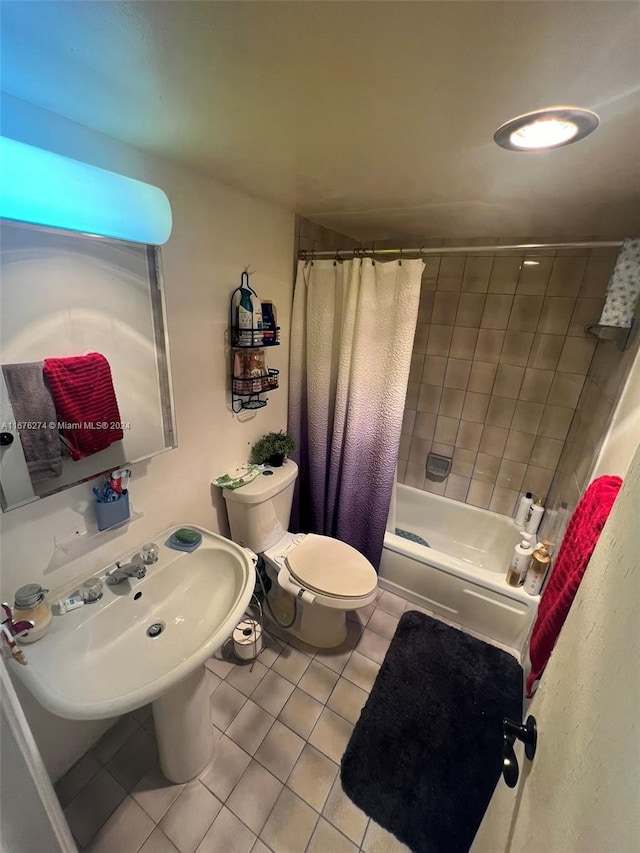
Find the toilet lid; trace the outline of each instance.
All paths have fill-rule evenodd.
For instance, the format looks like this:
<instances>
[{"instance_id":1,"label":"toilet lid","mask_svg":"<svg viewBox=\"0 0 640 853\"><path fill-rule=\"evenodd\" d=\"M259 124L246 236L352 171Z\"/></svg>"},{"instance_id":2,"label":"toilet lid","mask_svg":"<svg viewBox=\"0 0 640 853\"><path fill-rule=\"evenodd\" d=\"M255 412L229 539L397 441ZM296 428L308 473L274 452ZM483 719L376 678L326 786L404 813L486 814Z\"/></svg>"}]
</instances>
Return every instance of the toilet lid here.
<instances>
[{"instance_id":1,"label":"toilet lid","mask_svg":"<svg viewBox=\"0 0 640 853\"><path fill-rule=\"evenodd\" d=\"M329 537L312 534L308 534L286 557L287 566L291 574L300 584L313 591L337 597L358 598L368 595L377 587L377 574L368 560L355 549L345 543Z\"/></svg>"}]
</instances>

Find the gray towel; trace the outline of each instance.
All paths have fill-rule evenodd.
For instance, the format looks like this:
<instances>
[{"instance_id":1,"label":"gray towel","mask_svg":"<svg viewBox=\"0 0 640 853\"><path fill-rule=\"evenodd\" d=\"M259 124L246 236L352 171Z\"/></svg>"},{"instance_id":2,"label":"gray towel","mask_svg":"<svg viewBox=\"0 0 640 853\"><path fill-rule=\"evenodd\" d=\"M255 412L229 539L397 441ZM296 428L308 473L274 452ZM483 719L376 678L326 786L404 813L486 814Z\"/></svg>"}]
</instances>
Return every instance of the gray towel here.
<instances>
[{"instance_id":1,"label":"gray towel","mask_svg":"<svg viewBox=\"0 0 640 853\"><path fill-rule=\"evenodd\" d=\"M55 426L57 417L52 397L44 382L43 362L32 362L3 365L2 369L15 420L24 423L25 427L17 427L21 441L30 477L33 482L60 476L62 469L60 436L56 426L52 429L48 426L52 421ZM26 428L26 423L31 423L32 428Z\"/></svg>"}]
</instances>

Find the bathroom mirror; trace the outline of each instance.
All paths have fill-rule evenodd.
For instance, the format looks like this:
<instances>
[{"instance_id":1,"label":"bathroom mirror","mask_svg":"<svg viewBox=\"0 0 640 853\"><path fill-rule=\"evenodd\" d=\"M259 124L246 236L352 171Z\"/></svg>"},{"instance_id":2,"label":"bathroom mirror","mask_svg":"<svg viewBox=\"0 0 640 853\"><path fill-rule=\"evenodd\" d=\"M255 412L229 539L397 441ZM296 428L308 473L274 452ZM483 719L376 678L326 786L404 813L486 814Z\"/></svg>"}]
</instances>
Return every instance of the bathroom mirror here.
<instances>
[{"instance_id":1,"label":"bathroom mirror","mask_svg":"<svg viewBox=\"0 0 640 853\"><path fill-rule=\"evenodd\" d=\"M169 354L162 284L160 250L156 247L3 220L0 224L0 433L0 495L3 512L37 500L103 473L150 457L177 446L173 409ZM115 395L122 433L100 416L101 403L88 405L82 394L89 379L74 386L63 369L57 388L45 368L43 388L50 392L56 413L56 444L63 447L60 463L34 474L34 458L40 451L21 437L14 408L35 413L32 429L43 429L33 400L43 389L32 391L14 365L44 363L51 371L70 357L99 360L106 367L110 395ZM81 448L80 459L72 446L83 438L72 433L69 420L59 420L65 397L71 408L79 405L79 421L85 413L92 419L83 423L81 430L91 447ZM105 406L105 418L113 419L113 396Z\"/></svg>"}]
</instances>

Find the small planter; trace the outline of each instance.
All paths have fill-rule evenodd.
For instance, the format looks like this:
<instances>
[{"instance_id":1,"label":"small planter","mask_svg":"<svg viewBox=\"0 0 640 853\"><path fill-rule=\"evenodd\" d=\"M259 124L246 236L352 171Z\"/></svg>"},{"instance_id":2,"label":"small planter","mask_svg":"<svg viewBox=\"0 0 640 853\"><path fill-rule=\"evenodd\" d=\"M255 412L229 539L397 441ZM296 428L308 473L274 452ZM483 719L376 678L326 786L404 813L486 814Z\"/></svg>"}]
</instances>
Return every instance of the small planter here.
<instances>
[{"instance_id":1,"label":"small planter","mask_svg":"<svg viewBox=\"0 0 640 853\"><path fill-rule=\"evenodd\" d=\"M277 453L270 456L266 461L269 466L274 467L282 467L285 457L284 453Z\"/></svg>"}]
</instances>

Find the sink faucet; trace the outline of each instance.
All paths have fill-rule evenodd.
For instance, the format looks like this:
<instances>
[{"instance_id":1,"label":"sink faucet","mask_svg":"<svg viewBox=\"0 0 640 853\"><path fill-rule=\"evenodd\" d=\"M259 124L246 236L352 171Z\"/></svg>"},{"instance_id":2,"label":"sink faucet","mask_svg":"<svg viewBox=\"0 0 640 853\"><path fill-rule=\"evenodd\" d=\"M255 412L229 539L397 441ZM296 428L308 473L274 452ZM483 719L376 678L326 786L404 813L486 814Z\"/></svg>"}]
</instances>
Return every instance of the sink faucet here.
<instances>
[{"instance_id":1,"label":"sink faucet","mask_svg":"<svg viewBox=\"0 0 640 853\"><path fill-rule=\"evenodd\" d=\"M109 585L115 585L128 578L134 577L140 579L144 578L146 574L146 569L139 555L130 562L122 565L116 561L116 568L111 571L106 573L106 583Z\"/></svg>"}]
</instances>

